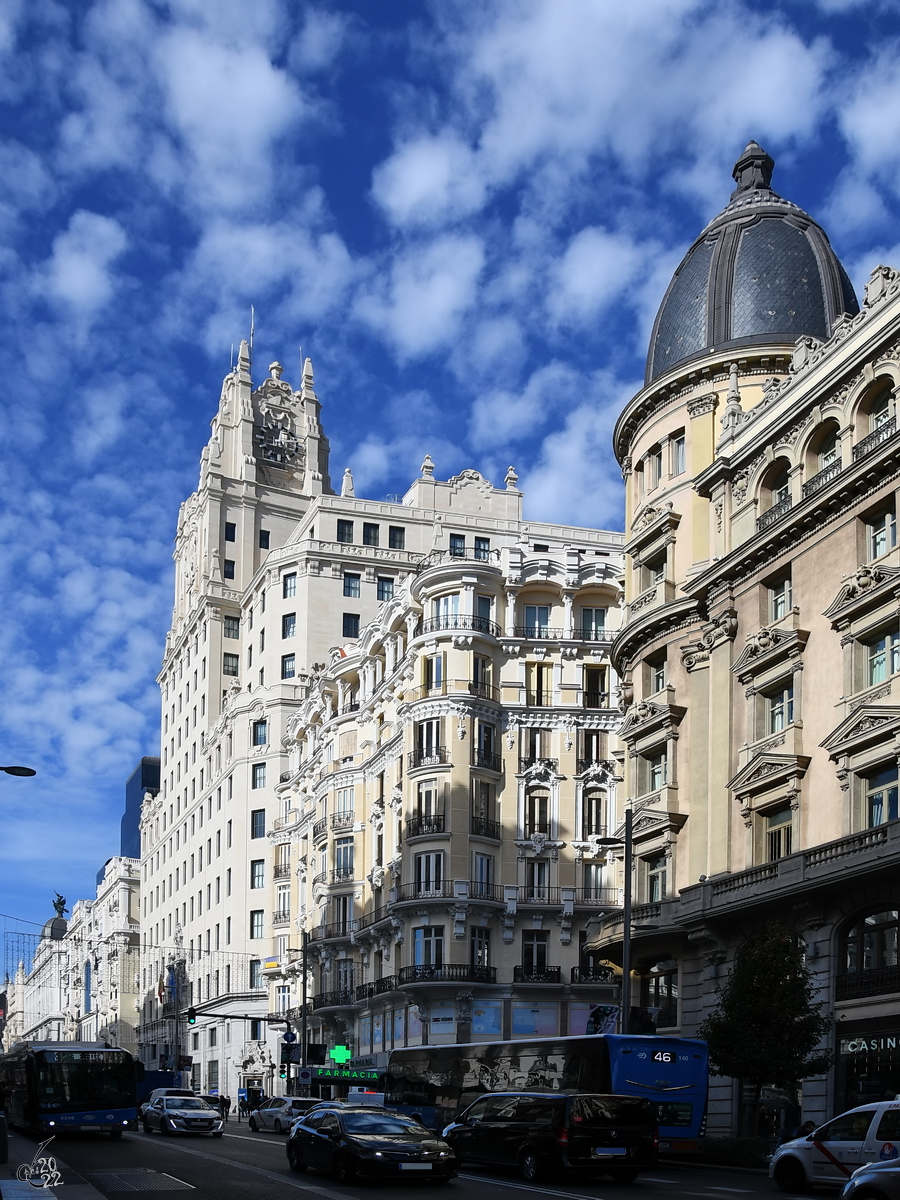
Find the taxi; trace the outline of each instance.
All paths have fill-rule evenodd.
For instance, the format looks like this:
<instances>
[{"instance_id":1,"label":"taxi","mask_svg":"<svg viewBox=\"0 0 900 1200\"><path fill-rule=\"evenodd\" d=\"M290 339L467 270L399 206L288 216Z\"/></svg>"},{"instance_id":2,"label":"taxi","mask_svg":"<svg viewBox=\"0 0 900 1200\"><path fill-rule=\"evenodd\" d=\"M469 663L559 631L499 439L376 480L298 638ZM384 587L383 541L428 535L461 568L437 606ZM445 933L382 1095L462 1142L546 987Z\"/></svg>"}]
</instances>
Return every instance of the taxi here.
<instances>
[{"instance_id":1,"label":"taxi","mask_svg":"<svg viewBox=\"0 0 900 1200\"><path fill-rule=\"evenodd\" d=\"M781 1191L795 1193L815 1184L844 1185L856 1169L865 1164L898 1160L900 1156L900 1099L861 1106L842 1114L805 1137L781 1144L771 1161L769 1174Z\"/></svg>"}]
</instances>

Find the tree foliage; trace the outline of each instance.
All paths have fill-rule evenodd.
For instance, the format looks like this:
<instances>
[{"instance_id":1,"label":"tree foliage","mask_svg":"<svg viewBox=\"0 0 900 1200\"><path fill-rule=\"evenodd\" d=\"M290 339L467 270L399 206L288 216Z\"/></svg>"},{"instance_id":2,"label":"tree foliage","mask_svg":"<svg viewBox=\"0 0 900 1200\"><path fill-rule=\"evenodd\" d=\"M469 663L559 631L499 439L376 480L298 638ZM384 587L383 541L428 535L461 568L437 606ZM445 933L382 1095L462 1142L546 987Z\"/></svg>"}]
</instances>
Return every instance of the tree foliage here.
<instances>
[{"instance_id":1,"label":"tree foliage","mask_svg":"<svg viewBox=\"0 0 900 1200\"><path fill-rule=\"evenodd\" d=\"M772 925L738 947L733 968L724 984L717 989L718 1004L715 1011L700 1025L699 1036L707 1040L713 1071L755 1084L757 1096L763 1084L789 1089L805 1077L824 1073L831 1066L832 1052L816 1048L831 1025L814 1000L814 988L803 955L803 948L795 934L784 926Z\"/></svg>"}]
</instances>

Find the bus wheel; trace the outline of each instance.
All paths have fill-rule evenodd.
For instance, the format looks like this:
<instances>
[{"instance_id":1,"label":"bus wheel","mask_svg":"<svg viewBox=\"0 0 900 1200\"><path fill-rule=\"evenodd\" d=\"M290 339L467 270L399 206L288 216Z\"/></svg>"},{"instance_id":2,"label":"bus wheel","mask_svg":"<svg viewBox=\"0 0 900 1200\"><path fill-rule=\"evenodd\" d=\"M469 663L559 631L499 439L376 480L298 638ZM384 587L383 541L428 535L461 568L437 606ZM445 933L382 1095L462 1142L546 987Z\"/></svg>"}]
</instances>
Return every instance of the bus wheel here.
<instances>
[{"instance_id":1,"label":"bus wheel","mask_svg":"<svg viewBox=\"0 0 900 1200\"><path fill-rule=\"evenodd\" d=\"M121 1139L122 1135L122 1127L118 1128L113 1128L109 1131L109 1135L111 1139Z\"/></svg>"},{"instance_id":2,"label":"bus wheel","mask_svg":"<svg viewBox=\"0 0 900 1200\"><path fill-rule=\"evenodd\" d=\"M521 1155L519 1164L521 1176L528 1182L534 1182L540 1179L542 1174L540 1162L535 1152L530 1149L525 1149Z\"/></svg>"},{"instance_id":3,"label":"bus wheel","mask_svg":"<svg viewBox=\"0 0 900 1200\"><path fill-rule=\"evenodd\" d=\"M798 1160L792 1157L786 1157L776 1167L774 1173L775 1182L780 1191L785 1192L802 1193L808 1190L808 1181L802 1165Z\"/></svg>"}]
</instances>

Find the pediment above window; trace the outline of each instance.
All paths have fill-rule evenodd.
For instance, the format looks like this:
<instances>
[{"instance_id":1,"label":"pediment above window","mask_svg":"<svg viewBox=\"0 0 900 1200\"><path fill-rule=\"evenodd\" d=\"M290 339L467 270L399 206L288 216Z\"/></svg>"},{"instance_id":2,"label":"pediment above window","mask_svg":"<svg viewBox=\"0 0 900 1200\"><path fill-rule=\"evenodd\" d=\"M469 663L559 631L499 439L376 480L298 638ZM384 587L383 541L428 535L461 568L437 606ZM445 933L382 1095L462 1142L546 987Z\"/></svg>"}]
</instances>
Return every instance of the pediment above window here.
<instances>
[{"instance_id":1,"label":"pediment above window","mask_svg":"<svg viewBox=\"0 0 900 1200\"><path fill-rule=\"evenodd\" d=\"M776 665L783 660L799 657L806 645L809 635L808 631L802 630L781 629L777 627L763 627L747 636L742 652L731 669L742 682L748 682L755 676Z\"/></svg>"},{"instance_id":2,"label":"pediment above window","mask_svg":"<svg viewBox=\"0 0 900 1200\"><path fill-rule=\"evenodd\" d=\"M811 758L805 755L780 755L764 753L755 756L728 781L728 787L743 804L753 796L775 789L804 776Z\"/></svg>"},{"instance_id":3,"label":"pediment above window","mask_svg":"<svg viewBox=\"0 0 900 1200\"><path fill-rule=\"evenodd\" d=\"M854 752L874 741L882 741L900 733L900 707L874 704L868 704L859 708L843 720L827 738L822 741L821 746L827 750L832 760Z\"/></svg>"},{"instance_id":4,"label":"pediment above window","mask_svg":"<svg viewBox=\"0 0 900 1200\"><path fill-rule=\"evenodd\" d=\"M672 505L670 501L664 505L656 506L648 505L636 513L632 523L632 539L624 548L625 552L633 556L639 553L659 537L673 534L682 519L680 514L673 511Z\"/></svg>"},{"instance_id":5,"label":"pediment above window","mask_svg":"<svg viewBox=\"0 0 900 1200\"><path fill-rule=\"evenodd\" d=\"M628 710L618 733L624 741L633 741L659 731L673 730L679 725L687 710L684 706L669 704L661 704L644 700L632 705Z\"/></svg>"},{"instance_id":6,"label":"pediment above window","mask_svg":"<svg viewBox=\"0 0 900 1200\"><path fill-rule=\"evenodd\" d=\"M688 818L687 814L651 808L645 810L633 819L632 834L634 842L645 842L669 832L676 834L682 829ZM620 837L624 836L624 823L616 834Z\"/></svg>"},{"instance_id":7,"label":"pediment above window","mask_svg":"<svg viewBox=\"0 0 900 1200\"><path fill-rule=\"evenodd\" d=\"M893 568L876 564L865 564L844 580L836 598L823 614L835 627L842 626L868 609L882 603L900 590L900 568Z\"/></svg>"}]
</instances>

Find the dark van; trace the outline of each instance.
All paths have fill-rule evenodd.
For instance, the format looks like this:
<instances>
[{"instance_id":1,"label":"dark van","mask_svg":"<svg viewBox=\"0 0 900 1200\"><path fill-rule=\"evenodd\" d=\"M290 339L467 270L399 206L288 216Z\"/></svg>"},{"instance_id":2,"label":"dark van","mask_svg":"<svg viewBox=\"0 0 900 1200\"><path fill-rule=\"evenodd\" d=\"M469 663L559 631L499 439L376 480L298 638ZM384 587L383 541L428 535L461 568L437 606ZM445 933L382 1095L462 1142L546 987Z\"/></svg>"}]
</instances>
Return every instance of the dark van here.
<instances>
[{"instance_id":1,"label":"dark van","mask_svg":"<svg viewBox=\"0 0 900 1200\"><path fill-rule=\"evenodd\" d=\"M460 1160L516 1167L526 1180L533 1182L548 1174L570 1169L597 1175L605 1175L620 1183L632 1182L642 1169L653 1167L657 1163L658 1145L656 1109L647 1099L629 1096L594 1094L566 1095L557 1093L507 1092L485 1095L459 1114L456 1120L444 1129L443 1136Z\"/></svg>"}]
</instances>

